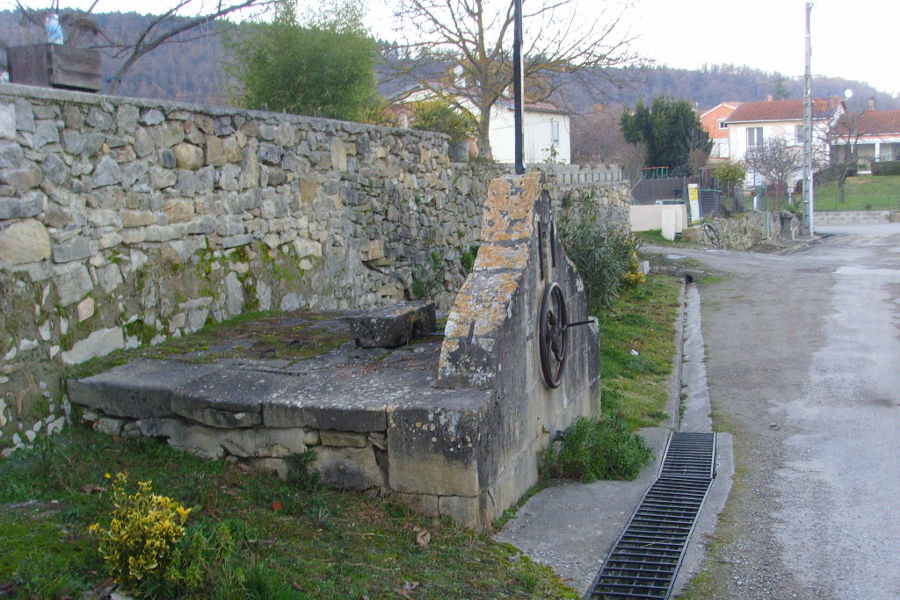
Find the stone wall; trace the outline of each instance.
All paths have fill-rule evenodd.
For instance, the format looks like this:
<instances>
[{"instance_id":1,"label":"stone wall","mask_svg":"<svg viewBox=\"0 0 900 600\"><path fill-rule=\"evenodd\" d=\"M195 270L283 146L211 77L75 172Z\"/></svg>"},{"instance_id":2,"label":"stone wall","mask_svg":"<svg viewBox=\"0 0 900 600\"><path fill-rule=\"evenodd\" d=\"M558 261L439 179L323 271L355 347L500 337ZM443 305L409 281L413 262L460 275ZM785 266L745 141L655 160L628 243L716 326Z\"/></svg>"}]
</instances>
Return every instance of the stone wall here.
<instances>
[{"instance_id":1,"label":"stone wall","mask_svg":"<svg viewBox=\"0 0 900 600\"><path fill-rule=\"evenodd\" d=\"M814 217L814 225L819 226L848 225L857 225L887 223L900 222L900 211L897 210L893 211L816 211Z\"/></svg>"},{"instance_id":2,"label":"stone wall","mask_svg":"<svg viewBox=\"0 0 900 600\"><path fill-rule=\"evenodd\" d=\"M478 475L477 494L465 494L482 523L488 523L517 501L538 479L539 454L557 434L572 425L579 416L592 417L600 414L600 345L598 321L589 317L585 287L555 233L555 217L537 172L514 178L499 178L492 183L483 221L483 245L474 269L457 296L447 322L438 373L438 386L453 388L471 387L491 390L495 398L481 420L479 443L469 448L456 448L443 454L459 471ZM397 450L416 457L447 441L411 432ZM545 329L541 327L541 314L548 314ZM551 350L542 356L543 340ZM565 323L583 324L566 330Z\"/></svg>"},{"instance_id":3,"label":"stone wall","mask_svg":"<svg viewBox=\"0 0 900 600\"><path fill-rule=\"evenodd\" d=\"M416 295L416 290L435 289L439 308L448 309L465 277L460 257L480 236L482 205L488 182L500 169L495 165L450 162L445 135L280 114L84 94L14 85L0 86L0 449L20 445L62 426L69 411L61 378L64 368L123 347L133 347L191 333L207 323L258 310L361 308L386 304ZM552 194L560 198L581 184L618 199L624 186L609 174L582 176L567 166L565 186L552 187L561 176L550 175Z\"/></svg>"},{"instance_id":4,"label":"stone wall","mask_svg":"<svg viewBox=\"0 0 900 600\"><path fill-rule=\"evenodd\" d=\"M711 218L705 226L695 226L684 229L682 233L682 238L693 242L725 249L740 250L747 250L767 239L785 237L792 240L791 235L796 235L796 224L795 219L790 213L768 212L748 212L729 218ZM716 235L711 235L703 227L711 227Z\"/></svg>"}]
</instances>

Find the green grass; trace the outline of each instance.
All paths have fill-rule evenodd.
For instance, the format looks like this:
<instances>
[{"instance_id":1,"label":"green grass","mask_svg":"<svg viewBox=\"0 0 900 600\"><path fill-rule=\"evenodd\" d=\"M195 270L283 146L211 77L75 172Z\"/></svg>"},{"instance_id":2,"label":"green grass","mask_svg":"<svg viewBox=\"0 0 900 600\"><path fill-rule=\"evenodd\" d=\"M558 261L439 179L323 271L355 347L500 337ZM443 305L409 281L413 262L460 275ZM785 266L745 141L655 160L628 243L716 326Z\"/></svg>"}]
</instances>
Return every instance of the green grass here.
<instances>
[{"instance_id":1,"label":"green grass","mask_svg":"<svg viewBox=\"0 0 900 600\"><path fill-rule=\"evenodd\" d=\"M623 290L599 316L601 329L601 379L602 397L600 418L580 419L567 430L560 443L551 444L542 453L542 478L573 478L588 482L600 479L634 479L653 458L653 452L635 432L639 428L657 425L668 417L665 408L668 397L668 379L671 372L674 349L674 326L681 283L670 277L650 276L645 283Z\"/></svg>"},{"instance_id":2,"label":"green grass","mask_svg":"<svg viewBox=\"0 0 900 600\"><path fill-rule=\"evenodd\" d=\"M683 240L679 235L675 240L669 240L662 236L662 230L651 230L647 231L633 232L634 237L645 243L661 246L692 247L697 245L687 240Z\"/></svg>"},{"instance_id":3,"label":"green grass","mask_svg":"<svg viewBox=\"0 0 900 600\"><path fill-rule=\"evenodd\" d=\"M889 210L900 210L900 176L860 176L851 177L846 180L845 203L838 202L838 190L836 181L815 188L815 209L823 211Z\"/></svg>"},{"instance_id":4,"label":"green grass","mask_svg":"<svg viewBox=\"0 0 900 600\"><path fill-rule=\"evenodd\" d=\"M577 478L587 483L599 480L632 480L638 476L642 468L654 458L654 452L641 438L626 428L623 420L614 414L607 414L600 418L580 418L567 430L560 443L550 445L542 452L542 463L549 476Z\"/></svg>"},{"instance_id":5,"label":"green grass","mask_svg":"<svg viewBox=\"0 0 900 600\"><path fill-rule=\"evenodd\" d=\"M619 415L630 429L657 425L667 417L665 407L668 396L667 381L672 369L672 358L674 354L674 326L679 300L680 283L675 279L663 276L649 276L647 282L637 287L625 290L605 313L600 316L601 338L601 376L603 413ZM634 348L639 354L632 354Z\"/></svg>"},{"instance_id":6,"label":"green grass","mask_svg":"<svg viewBox=\"0 0 900 600\"><path fill-rule=\"evenodd\" d=\"M167 495L194 509L188 522L200 558L193 562L211 579L201 590L177 595L157 589L156 597L236 599L249 598L310 600L347 598L394 599L405 596L418 599L471 598L578 598L548 570L509 547L450 523L419 516L399 504L364 494L342 492L295 480L284 482L273 477L249 473L222 461L202 460L148 439L118 440L79 428L72 428L0 463L0 593L9 598L75 598L104 581L107 572L86 529L110 512L107 473L128 472L130 481L152 480L155 493ZM431 542L423 548L416 543L417 528L431 532ZM232 543L215 543L216 533L225 531ZM201 533L209 543L197 542Z\"/></svg>"}]
</instances>

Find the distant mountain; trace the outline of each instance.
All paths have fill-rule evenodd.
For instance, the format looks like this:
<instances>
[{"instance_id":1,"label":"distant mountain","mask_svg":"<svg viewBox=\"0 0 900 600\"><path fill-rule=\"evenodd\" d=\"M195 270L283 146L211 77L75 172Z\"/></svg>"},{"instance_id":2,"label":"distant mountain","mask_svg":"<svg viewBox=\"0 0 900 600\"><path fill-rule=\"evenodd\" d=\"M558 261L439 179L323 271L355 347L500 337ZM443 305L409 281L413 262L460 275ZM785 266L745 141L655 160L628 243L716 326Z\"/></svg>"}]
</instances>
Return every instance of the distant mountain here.
<instances>
[{"instance_id":1,"label":"distant mountain","mask_svg":"<svg viewBox=\"0 0 900 600\"><path fill-rule=\"evenodd\" d=\"M743 66L723 65L708 65L698 70L691 70L660 67L616 70L613 78L626 81L624 85L617 87L597 82L563 85L562 93L569 107L577 113L598 101L586 92L593 88L599 89L602 103L632 106L642 98L647 104L654 98L662 95L689 101L701 109L708 109L724 101L750 101L765 100L770 95L779 98L801 98L803 94L803 78L792 78ZM877 90L867 83L840 78L817 77L813 79L812 92L813 97L843 97L846 89L853 89L853 97L849 103L851 110L860 110L867 106L869 98L874 98L879 110L900 109L900 99ZM601 76L595 75L593 80L602 80Z\"/></svg>"},{"instance_id":2,"label":"distant mountain","mask_svg":"<svg viewBox=\"0 0 900 600\"><path fill-rule=\"evenodd\" d=\"M558 102L574 112L583 112L597 102L630 106L641 98L648 102L660 95L688 100L704 110L726 100L746 101L763 100L769 95L797 98L802 96L802 80L745 67L726 65L711 65L699 70L675 69L661 66L647 69L622 69L609 72L610 77L589 73L561 80ZM121 95L221 105L228 103L228 79L222 68L222 61L228 56L216 33L226 28L242 27L228 23L220 23L182 37L181 41L162 46L140 59L127 74L119 90ZM847 87L854 91L851 108L864 108L869 98L874 97L879 110L900 109L900 99L877 91L867 83L837 78L816 78L813 84L813 95L818 96L842 96ZM134 39L155 17L133 13L107 13L92 15L96 23L110 39ZM9 46L41 42L43 33L37 28L21 27L15 12L0 10L0 43ZM112 76L121 61L104 55L103 69L106 80ZM625 83L610 83L610 79Z\"/></svg>"}]
</instances>

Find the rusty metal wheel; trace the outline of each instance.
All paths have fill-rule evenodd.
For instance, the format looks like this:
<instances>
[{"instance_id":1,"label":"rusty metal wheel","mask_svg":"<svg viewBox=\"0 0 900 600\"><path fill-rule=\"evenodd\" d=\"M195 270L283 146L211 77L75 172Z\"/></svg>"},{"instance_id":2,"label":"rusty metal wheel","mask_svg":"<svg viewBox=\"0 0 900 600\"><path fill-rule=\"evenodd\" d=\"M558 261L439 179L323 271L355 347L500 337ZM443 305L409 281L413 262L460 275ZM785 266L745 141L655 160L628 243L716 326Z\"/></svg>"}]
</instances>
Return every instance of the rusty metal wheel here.
<instances>
[{"instance_id":1,"label":"rusty metal wheel","mask_svg":"<svg viewBox=\"0 0 900 600\"><path fill-rule=\"evenodd\" d=\"M562 289L557 282L551 282L545 289L542 300L539 321L539 339L540 357L543 376L546 383L550 388L556 388L560 385L568 354L568 316L566 304Z\"/></svg>"}]
</instances>

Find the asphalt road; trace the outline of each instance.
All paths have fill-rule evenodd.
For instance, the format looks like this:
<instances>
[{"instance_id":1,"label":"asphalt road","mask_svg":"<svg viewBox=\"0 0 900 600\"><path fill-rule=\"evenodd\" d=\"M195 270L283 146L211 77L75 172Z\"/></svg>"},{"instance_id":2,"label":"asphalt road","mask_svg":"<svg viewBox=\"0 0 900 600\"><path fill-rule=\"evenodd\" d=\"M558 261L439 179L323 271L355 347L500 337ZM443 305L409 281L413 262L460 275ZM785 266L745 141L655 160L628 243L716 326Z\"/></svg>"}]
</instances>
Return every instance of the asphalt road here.
<instances>
[{"instance_id":1,"label":"asphalt road","mask_svg":"<svg viewBox=\"0 0 900 600\"><path fill-rule=\"evenodd\" d=\"M738 599L897 600L900 596L900 308L900 224L821 229L829 237L803 250L789 254L761 254L718 251L674 251L697 259L729 277L701 288L703 335L706 343L708 380L714 419L720 428L733 432L737 477L704 569L717 581L721 597Z\"/></svg>"}]
</instances>

